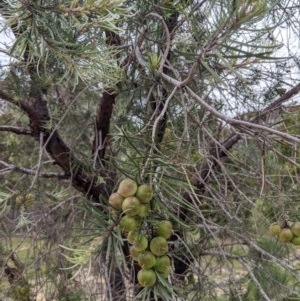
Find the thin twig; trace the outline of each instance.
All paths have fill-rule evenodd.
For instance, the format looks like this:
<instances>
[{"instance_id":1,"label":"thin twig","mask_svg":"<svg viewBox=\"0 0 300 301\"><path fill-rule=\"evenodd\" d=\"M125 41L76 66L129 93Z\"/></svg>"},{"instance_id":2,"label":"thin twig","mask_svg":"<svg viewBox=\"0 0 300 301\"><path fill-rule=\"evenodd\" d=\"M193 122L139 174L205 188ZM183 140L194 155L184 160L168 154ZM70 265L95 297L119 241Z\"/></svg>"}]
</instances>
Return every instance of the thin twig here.
<instances>
[{"instance_id":1,"label":"thin twig","mask_svg":"<svg viewBox=\"0 0 300 301\"><path fill-rule=\"evenodd\" d=\"M242 120L239 120L227 117L215 109L206 102L199 96L188 87L185 87L185 89L190 96L203 107L215 116L220 119L231 125L236 126L240 126L240 125L252 128L259 130L263 132L268 132L277 136L281 137L285 140L291 141L300 144L300 139L296 137L280 131L255 123Z\"/></svg>"},{"instance_id":2,"label":"thin twig","mask_svg":"<svg viewBox=\"0 0 300 301\"><path fill-rule=\"evenodd\" d=\"M17 172L29 175L33 175L34 176L36 175L36 171L31 169L26 168L17 166L12 164L9 164L3 161L0 161L0 164L4 166L6 168L1 170L0 171L0 175L10 172L14 171ZM41 172L40 174L39 172L39 177L48 178L53 178L66 179L70 179L68 178L70 177L63 173L53 172Z\"/></svg>"},{"instance_id":3,"label":"thin twig","mask_svg":"<svg viewBox=\"0 0 300 301\"><path fill-rule=\"evenodd\" d=\"M257 245L250 239L249 239L244 236L240 235L237 233L234 234L237 236L239 236L239 238L250 246L250 247L258 252L263 255L267 257L274 262L281 266L290 271L294 271L295 269L291 266L283 261L274 256L268 252L264 250Z\"/></svg>"},{"instance_id":4,"label":"thin twig","mask_svg":"<svg viewBox=\"0 0 300 301\"><path fill-rule=\"evenodd\" d=\"M157 129L156 131L159 122L163 117L165 114L168 108L169 103L174 95L177 89L177 87L175 87L170 94L166 100L164 104L164 106L159 115L155 120L153 125L152 136L152 140L153 144L155 142L155 138L157 133Z\"/></svg>"},{"instance_id":5,"label":"thin twig","mask_svg":"<svg viewBox=\"0 0 300 301\"><path fill-rule=\"evenodd\" d=\"M252 279L260 293L264 299L264 300L268 301L272 301L271 300L266 293L262 287L259 281L255 276L251 269L251 268L245 261L240 259L239 262L243 264L243 265L246 269L247 270L250 277Z\"/></svg>"},{"instance_id":6,"label":"thin twig","mask_svg":"<svg viewBox=\"0 0 300 301\"><path fill-rule=\"evenodd\" d=\"M161 22L164 28L164 29L166 36L166 45L162 58L160 65L158 69L159 72L163 72L164 66L169 54L170 49L171 45L171 41L169 29L163 17L160 15L156 13L150 13L146 16L153 16L159 19L160 19Z\"/></svg>"},{"instance_id":7,"label":"thin twig","mask_svg":"<svg viewBox=\"0 0 300 301\"><path fill-rule=\"evenodd\" d=\"M32 135L32 131L29 129L24 128L20 127L12 126L0 126L0 131L12 132L19 135L26 135L30 136Z\"/></svg>"},{"instance_id":8,"label":"thin twig","mask_svg":"<svg viewBox=\"0 0 300 301\"><path fill-rule=\"evenodd\" d=\"M44 133L42 132L40 132L39 147L39 151L38 164L36 170L35 175L32 181L30 188L31 189L33 188L34 184L38 179L40 172L42 159L43 151L43 147Z\"/></svg>"}]
</instances>

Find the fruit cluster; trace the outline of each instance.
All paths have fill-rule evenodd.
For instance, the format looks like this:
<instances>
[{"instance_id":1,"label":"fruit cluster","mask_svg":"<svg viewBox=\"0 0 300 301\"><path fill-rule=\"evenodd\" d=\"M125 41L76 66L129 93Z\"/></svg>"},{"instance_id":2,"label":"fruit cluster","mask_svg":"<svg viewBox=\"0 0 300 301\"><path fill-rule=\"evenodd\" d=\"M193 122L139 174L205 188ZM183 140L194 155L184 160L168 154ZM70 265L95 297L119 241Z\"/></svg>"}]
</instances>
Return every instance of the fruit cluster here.
<instances>
[{"instance_id":1,"label":"fruit cluster","mask_svg":"<svg viewBox=\"0 0 300 301\"><path fill-rule=\"evenodd\" d=\"M270 225L269 230L270 234L274 236L277 236L281 242L290 242L295 245L300 245L300 222L295 222L289 225L290 224L286 222L282 225L278 224L279 223L274 223Z\"/></svg>"},{"instance_id":2,"label":"fruit cluster","mask_svg":"<svg viewBox=\"0 0 300 301\"><path fill-rule=\"evenodd\" d=\"M170 272L170 259L167 254L169 249L167 240L172 234L172 223L167 220L156 220L152 218L150 222L145 218L150 214L150 202L153 196L153 191L150 185L144 184L138 186L136 182L127 178L122 180L118 188L117 192L113 193L109 198L109 203L113 209L124 214L120 220L119 226L123 232L127 233L127 240L130 245L130 254L133 260L137 261L141 268L138 272L137 277L139 283L144 287L149 287L154 285L157 280L157 274L166 279Z\"/></svg>"},{"instance_id":3,"label":"fruit cluster","mask_svg":"<svg viewBox=\"0 0 300 301\"><path fill-rule=\"evenodd\" d=\"M16 204L20 206L25 206L26 208L30 207L30 206L33 202L35 200L35 196L31 193L29 193L24 196L17 196L15 200Z\"/></svg>"}]
</instances>

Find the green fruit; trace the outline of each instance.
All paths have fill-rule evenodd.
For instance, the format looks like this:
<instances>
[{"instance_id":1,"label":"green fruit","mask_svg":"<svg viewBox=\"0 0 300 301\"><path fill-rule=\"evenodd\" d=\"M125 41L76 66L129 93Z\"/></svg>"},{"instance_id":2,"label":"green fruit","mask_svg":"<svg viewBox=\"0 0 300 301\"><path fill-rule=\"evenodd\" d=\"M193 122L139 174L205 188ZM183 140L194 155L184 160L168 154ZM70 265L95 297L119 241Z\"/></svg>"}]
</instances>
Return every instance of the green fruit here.
<instances>
[{"instance_id":1,"label":"green fruit","mask_svg":"<svg viewBox=\"0 0 300 301\"><path fill-rule=\"evenodd\" d=\"M153 196L153 191L151 186L147 184L141 184L137 189L136 195L135 195L141 202L142 203L149 203Z\"/></svg>"},{"instance_id":2,"label":"green fruit","mask_svg":"<svg viewBox=\"0 0 300 301\"><path fill-rule=\"evenodd\" d=\"M144 269L149 269L153 267L155 265L156 261L156 256L151 252L147 250L146 250L142 252L141 252L139 256L138 261L139 265Z\"/></svg>"},{"instance_id":3,"label":"green fruit","mask_svg":"<svg viewBox=\"0 0 300 301\"><path fill-rule=\"evenodd\" d=\"M128 243L133 244L133 243L136 238L137 236L138 238L139 232L135 230L132 231L130 231L127 236L127 239Z\"/></svg>"},{"instance_id":4,"label":"green fruit","mask_svg":"<svg viewBox=\"0 0 300 301\"><path fill-rule=\"evenodd\" d=\"M167 241L164 237L158 236L153 238L150 243L150 249L153 254L157 256L161 256L168 252L168 245Z\"/></svg>"},{"instance_id":5,"label":"green fruit","mask_svg":"<svg viewBox=\"0 0 300 301\"><path fill-rule=\"evenodd\" d=\"M167 278L170 274L170 267L168 267L163 270L158 273L164 278Z\"/></svg>"},{"instance_id":6,"label":"green fruit","mask_svg":"<svg viewBox=\"0 0 300 301\"><path fill-rule=\"evenodd\" d=\"M156 281L156 276L155 272L151 269L142 269L138 272L137 276L138 282L144 287L149 287L154 285Z\"/></svg>"},{"instance_id":7,"label":"green fruit","mask_svg":"<svg viewBox=\"0 0 300 301\"><path fill-rule=\"evenodd\" d=\"M170 221L166 220L161 220L157 225L157 235L165 238L166 239L170 238L170 237L172 234L172 223Z\"/></svg>"},{"instance_id":8,"label":"green fruit","mask_svg":"<svg viewBox=\"0 0 300 301\"><path fill-rule=\"evenodd\" d=\"M140 223L138 220L133 217L128 216L124 215L126 216L122 217L119 223L120 226L122 231L126 231L127 232L136 230L139 227Z\"/></svg>"},{"instance_id":9,"label":"green fruit","mask_svg":"<svg viewBox=\"0 0 300 301\"><path fill-rule=\"evenodd\" d=\"M291 239L291 243L292 243L297 246L299 246L300 244L300 236L294 236L292 240Z\"/></svg>"},{"instance_id":10,"label":"green fruit","mask_svg":"<svg viewBox=\"0 0 300 301\"><path fill-rule=\"evenodd\" d=\"M141 252L145 250L148 246L148 239L143 235L139 235L134 239L133 246L137 251Z\"/></svg>"},{"instance_id":11,"label":"green fruit","mask_svg":"<svg viewBox=\"0 0 300 301\"><path fill-rule=\"evenodd\" d=\"M19 205L21 205L23 203L23 199L19 196L17 196L15 200L15 202Z\"/></svg>"},{"instance_id":12,"label":"green fruit","mask_svg":"<svg viewBox=\"0 0 300 301\"><path fill-rule=\"evenodd\" d=\"M28 195L27 193L25 197L27 201L34 201L35 200L35 196L31 193L28 193Z\"/></svg>"},{"instance_id":13,"label":"green fruit","mask_svg":"<svg viewBox=\"0 0 300 301\"><path fill-rule=\"evenodd\" d=\"M126 178L120 182L119 187L117 191L117 192L125 198L135 195L135 194L137 190L137 183L134 181L128 178Z\"/></svg>"},{"instance_id":14,"label":"green fruit","mask_svg":"<svg viewBox=\"0 0 300 301\"><path fill-rule=\"evenodd\" d=\"M133 260L138 261L138 259L141 253L138 251L132 246L131 246L129 251L131 256Z\"/></svg>"},{"instance_id":15,"label":"green fruit","mask_svg":"<svg viewBox=\"0 0 300 301\"><path fill-rule=\"evenodd\" d=\"M141 204L140 206L140 210L138 216L142 218L147 217L149 214L150 208L149 204Z\"/></svg>"},{"instance_id":16,"label":"green fruit","mask_svg":"<svg viewBox=\"0 0 300 301\"><path fill-rule=\"evenodd\" d=\"M140 210L140 206L141 204L138 198L131 196L132 197L128 197L123 201L122 208L123 212L127 215L130 216L134 216L139 214Z\"/></svg>"},{"instance_id":17,"label":"green fruit","mask_svg":"<svg viewBox=\"0 0 300 301\"><path fill-rule=\"evenodd\" d=\"M286 228L282 229L279 235L279 240L282 242L287 242L292 240L293 238L293 233L290 228Z\"/></svg>"},{"instance_id":18,"label":"green fruit","mask_svg":"<svg viewBox=\"0 0 300 301\"><path fill-rule=\"evenodd\" d=\"M271 235L275 236L279 236L281 229L281 228L278 224L274 223L275 224L271 224L269 228L269 231Z\"/></svg>"},{"instance_id":19,"label":"green fruit","mask_svg":"<svg viewBox=\"0 0 300 301\"><path fill-rule=\"evenodd\" d=\"M166 255L165 255L156 258L156 262L154 266L154 269L159 272L165 272L167 270L169 271L171 263L170 262L170 258Z\"/></svg>"},{"instance_id":20,"label":"green fruit","mask_svg":"<svg viewBox=\"0 0 300 301\"><path fill-rule=\"evenodd\" d=\"M115 209L118 210L118 211L122 209L122 205L124 200L124 197L117 193L114 193L110 195L108 203Z\"/></svg>"},{"instance_id":21,"label":"green fruit","mask_svg":"<svg viewBox=\"0 0 300 301\"><path fill-rule=\"evenodd\" d=\"M300 236L300 222L296 222L292 224L291 229L294 235L296 236Z\"/></svg>"}]
</instances>

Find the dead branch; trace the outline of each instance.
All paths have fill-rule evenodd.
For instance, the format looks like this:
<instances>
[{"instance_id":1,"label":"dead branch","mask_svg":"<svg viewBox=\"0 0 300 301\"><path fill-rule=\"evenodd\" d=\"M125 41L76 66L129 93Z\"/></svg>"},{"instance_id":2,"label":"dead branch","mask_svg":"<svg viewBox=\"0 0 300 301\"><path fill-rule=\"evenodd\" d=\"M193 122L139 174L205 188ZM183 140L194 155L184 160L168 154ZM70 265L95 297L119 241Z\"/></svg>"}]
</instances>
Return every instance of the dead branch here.
<instances>
[{"instance_id":1,"label":"dead branch","mask_svg":"<svg viewBox=\"0 0 300 301\"><path fill-rule=\"evenodd\" d=\"M21 167L11 164L7 163L3 161L0 161L0 164L4 166L5 167L1 170L0 171L0 175L7 174L5 173L12 172L17 172L25 174L34 176L36 173L36 171L32 169ZM46 178L50 178L67 179L70 177L69 176L63 173L53 172L41 172L40 174L39 172L39 177Z\"/></svg>"},{"instance_id":2,"label":"dead branch","mask_svg":"<svg viewBox=\"0 0 300 301\"><path fill-rule=\"evenodd\" d=\"M29 129L24 128L20 127L10 126L0 126L0 131L11 132L12 132L19 135L26 135L31 136L32 134L31 130Z\"/></svg>"}]
</instances>

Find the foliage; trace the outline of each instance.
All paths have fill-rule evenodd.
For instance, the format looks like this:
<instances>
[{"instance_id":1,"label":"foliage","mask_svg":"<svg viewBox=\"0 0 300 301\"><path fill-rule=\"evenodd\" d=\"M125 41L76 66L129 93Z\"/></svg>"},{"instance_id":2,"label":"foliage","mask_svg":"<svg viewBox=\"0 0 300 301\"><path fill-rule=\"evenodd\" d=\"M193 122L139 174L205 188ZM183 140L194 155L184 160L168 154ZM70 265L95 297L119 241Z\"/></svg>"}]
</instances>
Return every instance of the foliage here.
<instances>
[{"instance_id":1,"label":"foliage","mask_svg":"<svg viewBox=\"0 0 300 301\"><path fill-rule=\"evenodd\" d=\"M269 224L276 222L287 228L292 222L300 221L298 177L299 107L293 98L300 90L297 54L278 33L282 27L292 34L298 30L298 3L290 0L202 1L99 1L93 0L25 1L0 1L1 15L4 19L3 31L10 29L13 42L0 50L10 56L9 67L1 67L0 98L5 104L0 116L0 168L1 267L0 298L18 299L19 282L30 283L30 291L26 290L26 298L35 298L39 290L50 300L188 300L287 300L300 295L297 286L299 280L297 247L281 242L268 233ZM128 177L140 184L149 183L154 191L149 215L143 219L141 228L149 235L155 233L154 222L158 220L171 220L174 230L168 242L172 268L167 279L156 273L158 280L154 286L143 288L137 282L138 265L131 258L126 236L118 224L125 213L116 213L108 203L109 196L118 189L120 181ZM8 282L15 268L19 273Z\"/></svg>"}]
</instances>

